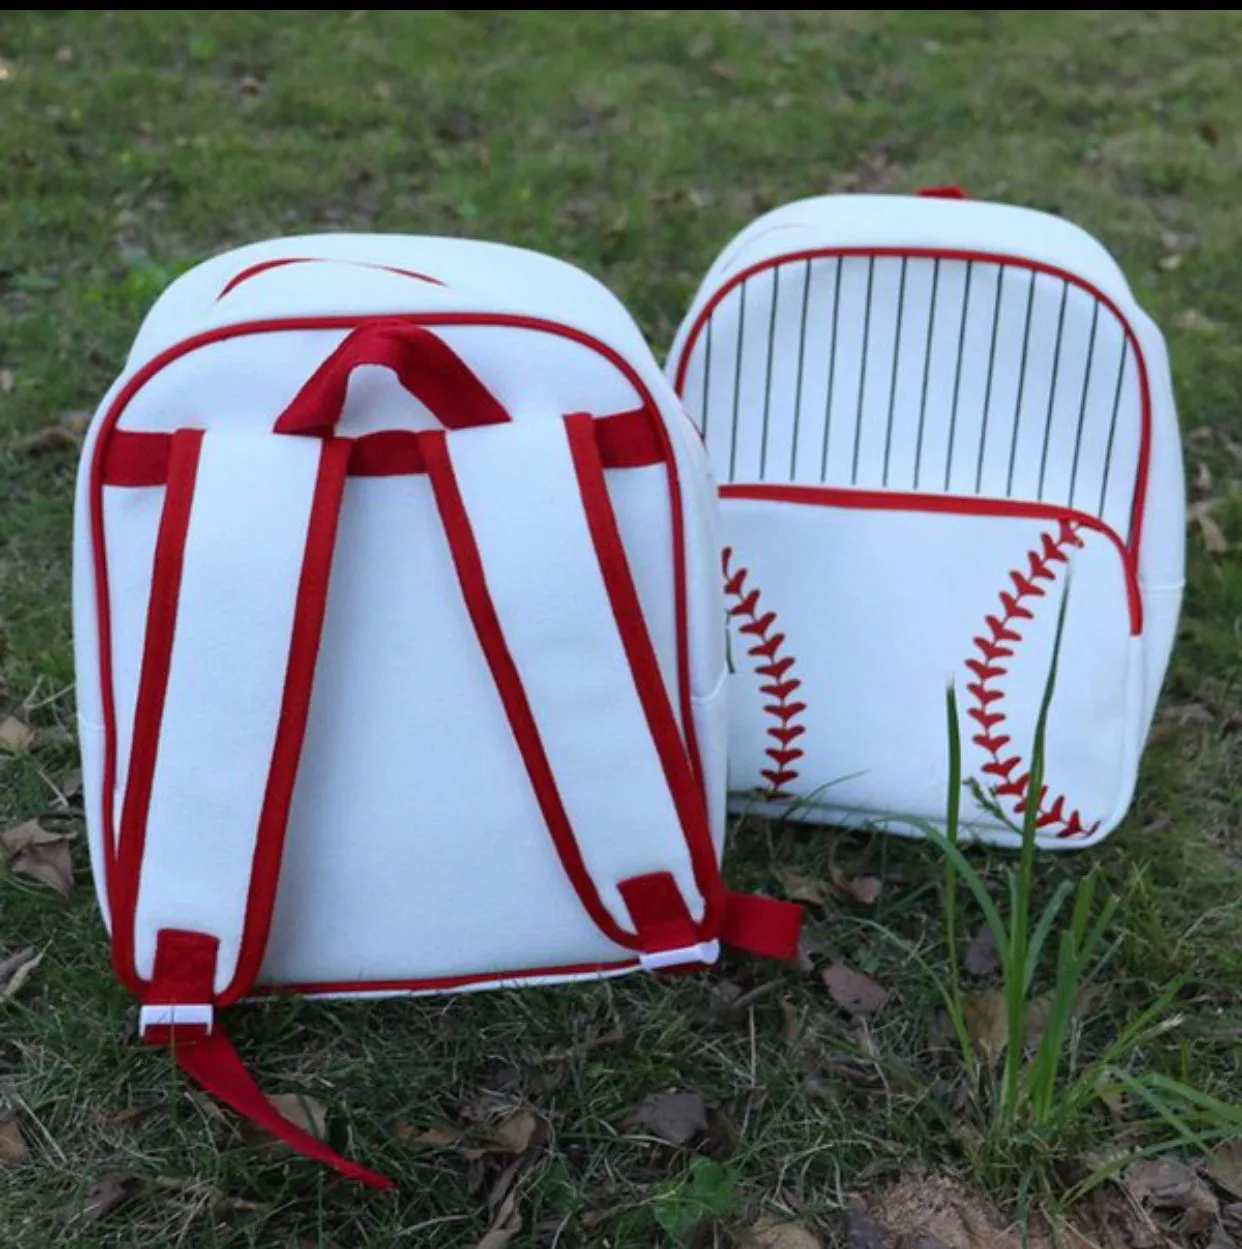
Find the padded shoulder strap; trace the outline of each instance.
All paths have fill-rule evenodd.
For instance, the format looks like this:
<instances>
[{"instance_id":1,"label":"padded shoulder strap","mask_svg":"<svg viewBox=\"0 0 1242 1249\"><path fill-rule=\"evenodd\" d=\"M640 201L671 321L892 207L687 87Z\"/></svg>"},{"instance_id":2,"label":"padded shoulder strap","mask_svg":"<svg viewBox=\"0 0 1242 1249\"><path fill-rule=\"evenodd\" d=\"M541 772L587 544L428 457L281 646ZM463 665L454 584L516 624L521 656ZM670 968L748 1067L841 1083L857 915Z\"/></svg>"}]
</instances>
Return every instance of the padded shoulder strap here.
<instances>
[{"instance_id":1,"label":"padded shoulder strap","mask_svg":"<svg viewBox=\"0 0 1242 1249\"><path fill-rule=\"evenodd\" d=\"M675 942L691 961L713 961L726 898L704 800L650 635L609 497L591 416L578 416L419 436L461 588L553 842L586 910L606 936L644 956L666 955Z\"/></svg>"},{"instance_id":2,"label":"padded shoulder strap","mask_svg":"<svg viewBox=\"0 0 1242 1249\"><path fill-rule=\"evenodd\" d=\"M120 826L113 955L123 979L139 992L153 976L157 934L166 927L204 932L220 942L213 984L216 1004L227 1005L250 989L263 954L310 695L350 444L249 433L184 430L174 434L166 499L157 542L140 680Z\"/></svg>"}]
</instances>

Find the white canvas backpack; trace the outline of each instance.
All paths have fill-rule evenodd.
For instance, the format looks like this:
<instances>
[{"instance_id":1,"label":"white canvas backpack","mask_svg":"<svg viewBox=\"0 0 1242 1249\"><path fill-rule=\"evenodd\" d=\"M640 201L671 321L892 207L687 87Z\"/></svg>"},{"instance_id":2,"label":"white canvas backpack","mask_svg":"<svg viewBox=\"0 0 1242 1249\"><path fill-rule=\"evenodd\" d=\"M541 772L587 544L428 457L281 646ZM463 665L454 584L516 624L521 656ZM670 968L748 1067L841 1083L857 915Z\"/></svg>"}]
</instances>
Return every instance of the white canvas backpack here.
<instances>
[{"instance_id":1,"label":"white canvas backpack","mask_svg":"<svg viewBox=\"0 0 1242 1249\"><path fill-rule=\"evenodd\" d=\"M803 200L769 213L741 233L710 269L676 338L667 372L701 431L722 482L725 572L737 676L732 705L730 787L738 804L810 821L916 831L920 820L943 824L947 778L944 686L955 682L963 712L964 768L976 787L962 811L967 832L982 840L1011 843L1023 813L1038 709L1051 663L1060 598L1072 580L1038 821L1041 844L1058 848L1090 845L1117 826L1132 799L1138 763L1173 642L1184 578L1184 492L1179 437L1165 346L1109 254L1081 229L1040 211L965 200L951 188L922 197L838 196Z\"/></svg>"},{"instance_id":2,"label":"white canvas backpack","mask_svg":"<svg viewBox=\"0 0 1242 1249\"><path fill-rule=\"evenodd\" d=\"M87 436L77 498L75 570L76 663L88 828L95 879L119 977L140 999L143 1038L172 1045L183 1068L210 1091L303 1151L366 1183L385 1183L286 1122L268 1105L219 1027L218 1008L278 990L323 997L363 997L555 982L712 963L722 941L777 958L796 952L797 908L730 893L719 875L725 817L726 663L714 485L701 446L638 332L616 299L576 268L526 251L464 240L328 235L254 245L208 261L174 283L153 308Z\"/></svg>"}]
</instances>

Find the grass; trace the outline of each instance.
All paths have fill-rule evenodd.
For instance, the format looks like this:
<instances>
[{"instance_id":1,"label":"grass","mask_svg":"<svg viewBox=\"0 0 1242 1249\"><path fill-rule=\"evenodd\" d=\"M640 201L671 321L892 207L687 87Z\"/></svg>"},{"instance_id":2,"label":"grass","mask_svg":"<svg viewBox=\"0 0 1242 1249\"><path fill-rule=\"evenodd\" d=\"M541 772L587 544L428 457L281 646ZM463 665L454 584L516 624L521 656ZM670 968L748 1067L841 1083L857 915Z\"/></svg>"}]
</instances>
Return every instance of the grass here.
<instances>
[{"instance_id":1,"label":"grass","mask_svg":"<svg viewBox=\"0 0 1242 1249\"><path fill-rule=\"evenodd\" d=\"M39 733L31 751L0 761L0 827L31 817L72 825L50 788L74 769L68 588L73 451L29 452L30 435L98 402L150 300L175 273L220 248L277 233L324 229L399 230L489 236L558 253L606 279L663 348L706 266L727 238L762 208L805 193L960 181L975 193L1061 211L1105 239L1172 340L1192 479L1227 539L1242 543L1242 283L1236 191L1242 171L1242 92L1234 57L1242 19L1222 11L92 11L0 14L0 715L21 707ZM0 1006L0 1094L14 1109L34 1159L0 1172L0 1229L11 1246L474 1246L487 1227L487 1191L502 1163L411 1143L411 1134L532 1101L553 1129L524 1190L522 1245L722 1244L764 1212L787 1212L830 1237L849 1195L874 1193L911 1167L983 1181L969 1142L977 1127L955 1098L962 1062L936 1042L939 994L923 966L949 974L938 851L855 837L831 842L842 866L886 881L874 909L828 899L811 917L812 957L845 959L893 992L889 1007L860 1027L831 1005L816 975L736 963L712 977L370 1006L286 1002L238 1011L232 1028L268 1090L305 1093L329 1106L333 1141L402 1179L402 1194L377 1200L248 1145L159 1058L123 1041L131 1004L112 980L80 849L72 904L15 876L0 876L0 954L32 944L47 954L21 995ZM1239 721L1242 561L1207 549L1195 529L1184 626L1136 807L1125 829L1089 860L1039 860L1035 907L1096 864L1099 890L1116 898L1116 954L1076 1044L1096 1055L1171 984L1180 1026L1143 1044L1142 1070L1231 1102L1242 1092L1242 725ZM774 887L771 863L823 879L829 841L750 820L736 831L729 870L738 884ZM650 1092L697 1089L712 1109L710 1129L689 1149L669 1149L626 1122ZM82 1201L103 1178L120 1172L145 1179L127 1204L85 1224ZM993 1197L1013 1209L1027 1176L992 1177ZM1004 862L972 854L970 865L996 890ZM1126 1137L1127 1126L1101 1117L1086 1135Z\"/></svg>"}]
</instances>

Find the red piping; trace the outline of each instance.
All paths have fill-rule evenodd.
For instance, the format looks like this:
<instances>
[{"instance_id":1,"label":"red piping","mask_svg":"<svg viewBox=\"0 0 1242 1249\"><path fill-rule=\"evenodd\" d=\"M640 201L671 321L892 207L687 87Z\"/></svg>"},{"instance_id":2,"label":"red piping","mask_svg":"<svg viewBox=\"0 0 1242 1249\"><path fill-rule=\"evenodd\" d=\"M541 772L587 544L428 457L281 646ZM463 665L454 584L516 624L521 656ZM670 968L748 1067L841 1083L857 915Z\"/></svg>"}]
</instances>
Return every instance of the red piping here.
<instances>
[{"instance_id":1,"label":"red piping","mask_svg":"<svg viewBox=\"0 0 1242 1249\"><path fill-rule=\"evenodd\" d=\"M756 274L784 264L830 257L913 257L1015 266L1051 276L1080 288L1109 309L1118 320L1132 347L1138 371L1141 400L1141 442L1132 509L1132 528L1128 548L1136 567L1141 546L1151 457L1152 402L1150 382L1145 355L1133 327L1115 302L1097 287L1074 273L1049 264L1011 255L973 250L922 248L873 247L829 248L807 249L783 254L754 264L736 274L717 289L698 314L686 339L676 368L674 386L679 396L683 395L691 356L701 333L716 309L732 290Z\"/></svg>"},{"instance_id":2,"label":"red piping","mask_svg":"<svg viewBox=\"0 0 1242 1249\"><path fill-rule=\"evenodd\" d=\"M1131 634L1138 637L1143 627L1143 603L1134 558L1119 535L1103 521L1089 514L1059 505L1022 500L981 498L972 496L938 495L892 491L876 491L839 487L759 484L721 486L722 499L755 500L855 509L904 511L1065 521L1101 534L1115 547L1122 562L1126 582Z\"/></svg>"},{"instance_id":3,"label":"red piping","mask_svg":"<svg viewBox=\"0 0 1242 1249\"><path fill-rule=\"evenodd\" d=\"M446 285L442 281L427 274L399 267L354 260L334 260L322 257L289 257L270 259L256 263L240 271L229 280L216 297L217 302L251 278L269 270L293 264L318 263L330 263L350 265L385 271L439 286Z\"/></svg>"}]
</instances>

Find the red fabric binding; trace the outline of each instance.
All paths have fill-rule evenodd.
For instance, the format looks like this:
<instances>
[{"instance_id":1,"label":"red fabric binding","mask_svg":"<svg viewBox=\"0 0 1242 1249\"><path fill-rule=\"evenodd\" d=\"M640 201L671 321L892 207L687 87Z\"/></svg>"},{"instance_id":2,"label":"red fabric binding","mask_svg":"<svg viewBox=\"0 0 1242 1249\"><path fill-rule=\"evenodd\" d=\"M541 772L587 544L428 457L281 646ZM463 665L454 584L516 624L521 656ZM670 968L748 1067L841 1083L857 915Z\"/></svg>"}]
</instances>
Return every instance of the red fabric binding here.
<instances>
[{"instance_id":1,"label":"red fabric binding","mask_svg":"<svg viewBox=\"0 0 1242 1249\"><path fill-rule=\"evenodd\" d=\"M727 946L748 954L790 962L797 959L803 914L802 908L795 904L771 899L757 895L729 891L720 939Z\"/></svg>"},{"instance_id":2,"label":"red fabric binding","mask_svg":"<svg viewBox=\"0 0 1242 1249\"><path fill-rule=\"evenodd\" d=\"M638 938L620 927L607 910L586 867L524 689L518 668L510 651L487 584L484 569L467 510L459 490L444 432L430 431L418 435L463 597L498 691L542 813L564 869L591 918L604 934L624 948L642 948Z\"/></svg>"},{"instance_id":3,"label":"red fabric binding","mask_svg":"<svg viewBox=\"0 0 1242 1249\"><path fill-rule=\"evenodd\" d=\"M368 322L351 331L304 385L274 425L277 433L300 434L326 434L341 418L353 369L369 365L386 367L395 372L402 386L423 404L445 426L452 429L508 422L509 415L473 372L443 339L416 323L393 318Z\"/></svg>"},{"instance_id":4,"label":"red fabric binding","mask_svg":"<svg viewBox=\"0 0 1242 1249\"><path fill-rule=\"evenodd\" d=\"M172 434L154 432L118 430L110 438L101 471L104 486L136 488L166 484ZM666 456L645 409L595 418L596 441L603 465L610 469L648 467L664 463ZM426 474L417 434L409 430L389 430L360 436L352 441L348 470L351 477L381 477Z\"/></svg>"},{"instance_id":5,"label":"red fabric binding","mask_svg":"<svg viewBox=\"0 0 1242 1249\"><path fill-rule=\"evenodd\" d=\"M324 443L308 523L306 545L297 594L284 689L256 841L240 949L234 979L217 1000L220 1005L230 1004L249 992L258 974L269 936L292 797L302 751L321 636L342 497L350 455L350 441L338 438Z\"/></svg>"},{"instance_id":6,"label":"red fabric binding","mask_svg":"<svg viewBox=\"0 0 1242 1249\"><path fill-rule=\"evenodd\" d=\"M389 1190L396 1188L392 1180L349 1160L281 1115L266 1098L217 1022L210 1033L197 1026L190 1028L178 1026L150 1030L146 1038L149 1043L170 1045L178 1066L207 1092L302 1155L325 1164L350 1179L367 1186ZM154 977L143 999L151 1005L211 1004L218 940L205 934L162 929L157 940Z\"/></svg>"},{"instance_id":7,"label":"red fabric binding","mask_svg":"<svg viewBox=\"0 0 1242 1249\"><path fill-rule=\"evenodd\" d=\"M594 438L592 418L580 414L566 418L565 426L586 516L600 568L637 691L691 857L697 884L706 904L697 939L708 940L716 937L724 889L708 817L706 798L695 777L689 753L676 720L629 565Z\"/></svg>"},{"instance_id":8,"label":"red fabric binding","mask_svg":"<svg viewBox=\"0 0 1242 1249\"><path fill-rule=\"evenodd\" d=\"M217 297L218 301L242 284L267 271L290 265L313 263L334 263L381 270L437 286L446 286L441 280L424 273L399 267L354 260L337 260L321 257L288 257L270 259L256 263L238 272L224 286Z\"/></svg>"},{"instance_id":9,"label":"red fabric binding","mask_svg":"<svg viewBox=\"0 0 1242 1249\"><path fill-rule=\"evenodd\" d=\"M182 430L172 436L167 490L157 538L130 757L129 771L122 811L112 899L112 955L118 976L134 993L142 990L134 955L134 916L158 746L169 676L186 541L203 436L202 430Z\"/></svg>"}]
</instances>

